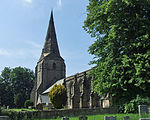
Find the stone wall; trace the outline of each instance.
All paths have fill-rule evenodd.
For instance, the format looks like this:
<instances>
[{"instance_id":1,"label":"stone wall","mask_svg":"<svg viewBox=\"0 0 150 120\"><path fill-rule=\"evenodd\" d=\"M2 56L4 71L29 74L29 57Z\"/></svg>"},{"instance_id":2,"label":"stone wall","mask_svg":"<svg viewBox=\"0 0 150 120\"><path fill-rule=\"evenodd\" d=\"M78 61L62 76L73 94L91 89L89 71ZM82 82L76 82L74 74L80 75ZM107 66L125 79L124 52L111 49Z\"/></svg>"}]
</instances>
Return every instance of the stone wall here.
<instances>
[{"instance_id":1,"label":"stone wall","mask_svg":"<svg viewBox=\"0 0 150 120\"><path fill-rule=\"evenodd\" d=\"M59 110L43 111L36 111L32 112L32 116L33 114L34 118L45 119L50 119L59 117L63 117L65 116L70 117L84 115L89 115L104 114L115 114L117 113L117 109L115 108L95 108L91 109L86 108L82 109L75 109Z\"/></svg>"},{"instance_id":2,"label":"stone wall","mask_svg":"<svg viewBox=\"0 0 150 120\"><path fill-rule=\"evenodd\" d=\"M91 83L93 79L92 77L88 77L88 72L91 70L89 70L79 73L76 74L68 77L66 78L65 79L65 85L67 89L67 98L68 96L67 103L67 107L68 109L81 108L91 108L98 107L102 108L109 107L109 104L110 96L106 95L106 97L102 97L105 95L101 96L98 96L95 92L94 94L93 88L91 84Z\"/></svg>"}]
</instances>

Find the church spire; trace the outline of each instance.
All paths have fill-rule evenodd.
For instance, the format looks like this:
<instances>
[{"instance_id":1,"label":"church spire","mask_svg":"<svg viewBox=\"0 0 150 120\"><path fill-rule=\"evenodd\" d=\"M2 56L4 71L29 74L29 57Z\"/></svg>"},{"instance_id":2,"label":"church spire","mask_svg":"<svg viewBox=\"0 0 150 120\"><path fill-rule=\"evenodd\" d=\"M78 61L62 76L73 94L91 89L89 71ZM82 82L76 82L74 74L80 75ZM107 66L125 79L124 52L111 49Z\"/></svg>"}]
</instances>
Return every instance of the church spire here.
<instances>
[{"instance_id":1,"label":"church spire","mask_svg":"<svg viewBox=\"0 0 150 120\"><path fill-rule=\"evenodd\" d=\"M55 29L53 17L53 11L51 11L51 15L48 28L45 42L44 47L42 51L42 57L43 55L46 56L43 54L52 54L56 56L60 56L59 48L58 47L56 34Z\"/></svg>"}]
</instances>

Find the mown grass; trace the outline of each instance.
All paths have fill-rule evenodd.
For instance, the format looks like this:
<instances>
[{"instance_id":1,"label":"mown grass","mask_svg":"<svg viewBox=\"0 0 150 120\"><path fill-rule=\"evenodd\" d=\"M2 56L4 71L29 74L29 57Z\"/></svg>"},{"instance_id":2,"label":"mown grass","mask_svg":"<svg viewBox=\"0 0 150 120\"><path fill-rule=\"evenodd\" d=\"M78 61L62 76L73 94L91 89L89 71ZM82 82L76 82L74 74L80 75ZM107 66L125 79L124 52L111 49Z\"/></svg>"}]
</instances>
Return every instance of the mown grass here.
<instances>
[{"instance_id":1,"label":"mown grass","mask_svg":"<svg viewBox=\"0 0 150 120\"><path fill-rule=\"evenodd\" d=\"M24 108L20 109L10 109L8 110L20 112L23 111L37 111L34 109L29 109Z\"/></svg>"},{"instance_id":2,"label":"mown grass","mask_svg":"<svg viewBox=\"0 0 150 120\"><path fill-rule=\"evenodd\" d=\"M117 116L117 120L122 120L124 116L130 116L130 119L128 120L139 120L139 114L106 114L102 115L91 115L87 116L88 118L88 120L104 120L104 116ZM70 117L69 120L77 120L80 118L76 117ZM39 119L42 120L61 120L61 118L56 118L58 119ZM148 118L150 118L150 114L149 113ZM33 119L36 120L40 120L38 119Z\"/></svg>"},{"instance_id":3,"label":"mown grass","mask_svg":"<svg viewBox=\"0 0 150 120\"><path fill-rule=\"evenodd\" d=\"M130 120L139 120L139 114L105 114L101 115L90 115L86 116L88 117L88 120L104 120L104 116L117 116L117 120L122 120L124 116L129 116L130 118ZM26 111L37 111L34 109L28 109L22 108L24 109L8 109L11 111L19 111L17 112ZM33 119L36 120L60 120L63 118L58 118L56 119ZM69 120L77 120L80 118L78 117L69 117ZM147 117L150 118L150 114L149 113Z\"/></svg>"}]
</instances>

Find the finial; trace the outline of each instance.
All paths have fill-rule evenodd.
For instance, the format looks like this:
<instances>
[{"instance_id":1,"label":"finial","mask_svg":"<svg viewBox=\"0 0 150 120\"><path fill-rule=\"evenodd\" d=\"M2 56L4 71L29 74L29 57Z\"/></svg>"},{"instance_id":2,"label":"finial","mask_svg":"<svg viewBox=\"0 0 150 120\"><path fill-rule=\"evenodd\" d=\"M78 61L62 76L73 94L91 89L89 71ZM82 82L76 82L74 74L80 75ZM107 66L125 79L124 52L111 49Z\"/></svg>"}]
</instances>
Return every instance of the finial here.
<instances>
[{"instance_id":1,"label":"finial","mask_svg":"<svg viewBox=\"0 0 150 120\"><path fill-rule=\"evenodd\" d=\"M53 9L51 9L51 17L50 20L51 18L53 22Z\"/></svg>"},{"instance_id":2,"label":"finial","mask_svg":"<svg viewBox=\"0 0 150 120\"><path fill-rule=\"evenodd\" d=\"M51 10L51 14L53 14L53 7Z\"/></svg>"}]
</instances>

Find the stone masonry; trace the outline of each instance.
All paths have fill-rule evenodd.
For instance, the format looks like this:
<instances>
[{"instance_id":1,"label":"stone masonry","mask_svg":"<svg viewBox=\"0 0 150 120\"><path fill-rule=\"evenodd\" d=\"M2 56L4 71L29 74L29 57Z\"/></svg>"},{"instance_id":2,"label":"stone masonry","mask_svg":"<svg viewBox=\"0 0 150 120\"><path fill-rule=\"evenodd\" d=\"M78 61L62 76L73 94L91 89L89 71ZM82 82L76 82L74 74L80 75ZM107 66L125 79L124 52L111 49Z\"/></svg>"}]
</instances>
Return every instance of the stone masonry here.
<instances>
[{"instance_id":1,"label":"stone masonry","mask_svg":"<svg viewBox=\"0 0 150 120\"><path fill-rule=\"evenodd\" d=\"M100 107L104 108L109 107L109 95L104 95L100 97L95 93L94 92L91 83L93 79L92 77L87 77L89 70L87 71L82 72L75 75L70 76L66 78L66 67L64 61L64 60L60 55L59 49L58 47L55 29L53 18L53 12L51 12L51 16L50 18L49 25L45 42L40 59L39 60L35 69L35 76L36 74L35 84L33 89L31 93L31 100L34 101L35 108L39 103L38 102L41 94L53 85L58 81L58 83L60 79L64 79L64 84L67 90L67 107L68 109L81 108L91 108Z\"/></svg>"},{"instance_id":2,"label":"stone masonry","mask_svg":"<svg viewBox=\"0 0 150 120\"><path fill-rule=\"evenodd\" d=\"M37 104L37 100L40 94L55 83L56 81L60 79L65 78L66 73L66 69L65 65L64 60L60 55L59 49L58 47L56 35L54 23L53 18L53 12L51 12L51 16L50 18L49 25L45 42L44 47L42 50L42 53L40 58L35 69L36 78L35 80L35 84L33 89L31 93L31 100L34 101L34 105L36 106Z\"/></svg>"},{"instance_id":3,"label":"stone masonry","mask_svg":"<svg viewBox=\"0 0 150 120\"><path fill-rule=\"evenodd\" d=\"M90 70L86 71L76 74L66 78L65 80L65 84L67 89L67 98L68 96L67 103L67 107L68 109L81 108L90 108L101 107L105 108L107 107L103 106L104 100L108 100L109 98L108 96L104 98L102 96L100 97L95 93L94 93L91 83L93 78L91 77L87 77L87 75L89 71ZM105 105L108 106L110 105Z\"/></svg>"}]
</instances>

